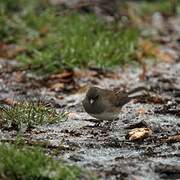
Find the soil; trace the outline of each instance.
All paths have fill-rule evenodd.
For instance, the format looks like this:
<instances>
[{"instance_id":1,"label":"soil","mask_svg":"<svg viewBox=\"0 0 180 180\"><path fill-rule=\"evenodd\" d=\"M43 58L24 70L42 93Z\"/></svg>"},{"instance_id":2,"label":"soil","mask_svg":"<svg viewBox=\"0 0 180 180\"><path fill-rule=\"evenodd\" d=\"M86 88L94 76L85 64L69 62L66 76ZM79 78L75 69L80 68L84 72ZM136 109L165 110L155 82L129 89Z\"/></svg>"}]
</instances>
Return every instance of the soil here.
<instances>
[{"instance_id":1,"label":"soil","mask_svg":"<svg viewBox=\"0 0 180 180\"><path fill-rule=\"evenodd\" d=\"M139 75L143 72L140 67L129 66L125 68L119 67L115 70L109 71L94 68L83 70L75 70L72 76L68 76L69 81L63 81L63 88L52 89L46 78L38 78L34 76L30 72L16 68L18 63L16 61L3 59L0 60L0 99L1 103L7 104L7 99L13 99L17 101L28 100L35 98L43 97L46 102L50 102L58 111L64 109L70 114L66 121L51 125L38 126L30 131L25 132L23 136L24 138L34 142L48 142L47 152L53 154L56 159L63 159L66 163L80 166L88 169L94 172L102 179L114 180L115 179L141 179L145 180L168 179L180 179L180 58L179 54L180 50L178 37L174 41L162 43L162 48L167 48L176 52L177 56L171 63L163 62L148 65L144 81L140 81ZM142 84L144 84L150 88L149 94L142 99L136 99L124 106L118 120L111 123L107 121L99 122L91 117L83 110L81 102L85 95L85 90L87 85L97 85L105 88L118 89L127 91ZM126 136L130 130L138 127L148 127L153 131L152 135L140 141L130 141ZM15 131L0 130L0 137L1 141L15 139L16 135ZM60 80L56 79L53 83L57 83ZM54 155L54 149L56 149L56 153ZM169 34L170 38L173 37Z\"/></svg>"},{"instance_id":2,"label":"soil","mask_svg":"<svg viewBox=\"0 0 180 180\"><path fill-rule=\"evenodd\" d=\"M68 120L57 124L38 127L29 132L24 133L24 137L38 142L48 142L53 146L49 148L50 153L52 147L56 147L63 146L56 154L57 158L63 159L68 163L77 165L95 171L97 175L103 179L167 179L176 179L180 178L180 141L170 142L164 140L174 135L180 134L180 106L179 102L180 96L176 92L180 91L180 63L176 62L175 64L158 64L155 68L159 75L155 75L150 69L147 76L149 80L145 83L156 85L157 91L153 86L153 92L146 98L133 101L124 106L118 120L111 123L102 120L98 126L96 120L92 119L82 108L81 101L85 94L84 93L66 94L62 92L51 92L48 88L42 87L26 90L31 83L31 79L21 83L13 81L14 75L11 73L3 73L1 81L1 100L7 97L13 98L18 101L25 97L30 99L34 92L39 94L54 105L59 110L65 108L70 114ZM139 81L138 75L140 70L130 66L127 70L117 70L116 74L121 77L115 79L109 78L97 79L99 85L108 87L121 87L120 82L126 84L130 88ZM148 127L154 132L151 136L139 142L132 142L126 139L126 135L130 130L137 127ZM1 140L14 138L16 133L12 131L0 131ZM162 101L157 102L153 97L157 97ZM90 81L83 77L79 81ZM163 82L161 78L165 76L167 81ZM11 64L13 62L5 61L7 67L7 62ZM173 86L176 89L173 91Z\"/></svg>"}]
</instances>

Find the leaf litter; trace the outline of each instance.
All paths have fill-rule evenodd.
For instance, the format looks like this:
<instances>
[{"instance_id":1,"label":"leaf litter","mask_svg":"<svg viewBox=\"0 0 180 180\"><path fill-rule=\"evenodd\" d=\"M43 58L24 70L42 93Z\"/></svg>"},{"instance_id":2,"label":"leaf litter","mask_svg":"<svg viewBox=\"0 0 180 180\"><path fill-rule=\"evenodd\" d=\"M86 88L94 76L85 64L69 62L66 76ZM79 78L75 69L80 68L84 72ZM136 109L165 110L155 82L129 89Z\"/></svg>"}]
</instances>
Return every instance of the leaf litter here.
<instances>
[{"instance_id":1,"label":"leaf litter","mask_svg":"<svg viewBox=\"0 0 180 180\"><path fill-rule=\"evenodd\" d=\"M107 122L101 122L97 126L97 121L84 112L81 102L89 85L97 85L105 88L118 89L127 91L141 83L139 76L142 72L141 68L132 66L125 68L118 67L117 69L111 72L105 70L93 68L87 69L82 71L77 69L73 71L65 70L49 77L37 79L33 78L28 72L21 72L16 68L17 62L6 60L1 59L0 63L1 67L0 73L0 96L1 104L5 104L10 106L14 106L14 102L19 102L25 99L30 100L36 98L45 97L45 101L52 104L58 110L65 110L68 114L68 120L58 123L36 126L33 130L24 132L22 136L29 145L39 144L48 149L50 154L52 150L57 148L56 156L71 164L73 164L90 169L103 179L116 179L120 178L139 179L157 179L161 178L172 179L176 179L180 178L179 152L180 112L179 104L180 100L180 68L178 40L171 41L160 35L158 41L162 43L162 47L175 50L177 56L158 53L160 51L153 47L150 53L154 55L161 56L162 62L148 66L143 76L144 81L146 85L150 86L150 93L143 99L138 99L129 103L123 107L122 112L118 120L111 123ZM0 140L6 142L11 141L13 142L16 136L16 132L0 129ZM131 131L138 132L139 129L140 135L138 134L139 141L132 142L132 138L126 139L128 132ZM148 50L147 46L152 46L147 43L143 47L143 53L138 57L143 59L143 55ZM169 36L170 40L173 37Z\"/></svg>"},{"instance_id":2,"label":"leaf litter","mask_svg":"<svg viewBox=\"0 0 180 180\"><path fill-rule=\"evenodd\" d=\"M110 126L105 122L101 122L99 126L96 126L97 121L92 121L92 118L84 112L81 103L86 91L85 85L92 84L91 79L96 79L97 85L107 88L118 88L130 89L139 82L139 74L142 70L129 67L126 69L117 69L115 75L119 75L120 79L106 77L102 78L78 76L78 80L73 76L75 81L81 89L78 93L66 95L62 90L57 92L46 86L27 90L26 88L27 84L19 81L10 82L14 78L9 74L2 74L11 79L2 78L2 81L6 81L7 90L5 93L8 97L13 99L15 97L15 101L20 101L23 96L30 99L37 93L37 88L40 96L46 96L46 101L50 102L58 109L64 109L69 113L67 121L50 125L46 125L35 127L40 133L34 133L33 131L25 132L23 136L33 140L26 143L31 144L35 142L43 142L47 141L49 145L45 148L53 149L59 147L63 140L63 147L56 155L71 164L75 164L79 166L89 168L97 173L102 178L107 179L111 177L118 178L119 176L136 177L143 177L148 174L148 176L153 175L154 178L159 178L166 167L162 166L160 171L157 167L159 163L179 167L172 162L178 162L178 147L180 126L179 125L180 120L177 115L178 111L176 105L168 101L178 102L178 94L175 96L172 90L175 86L177 91L179 85L178 74L180 71L179 63L171 64L160 63L156 67L156 73L148 69L147 80L153 91L147 99L132 101L123 108L120 118L117 122L113 122ZM138 142L132 142L124 138L128 132L125 127L131 124L135 124L144 121L153 132L152 136ZM14 137L9 135L9 131L1 131L1 139L10 139ZM163 77L166 71L166 81L162 81L162 75ZM124 171L133 166L132 170ZM177 71L176 76L172 74ZM177 170L176 177L179 177ZM148 168L152 167L151 172ZM132 130L137 127L135 125ZM168 90L168 85L171 90ZM171 177L169 174L167 177ZM173 81L171 80L173 76ZM59 98L61 96L64 98Z\"/></svg>"}]
</instances>

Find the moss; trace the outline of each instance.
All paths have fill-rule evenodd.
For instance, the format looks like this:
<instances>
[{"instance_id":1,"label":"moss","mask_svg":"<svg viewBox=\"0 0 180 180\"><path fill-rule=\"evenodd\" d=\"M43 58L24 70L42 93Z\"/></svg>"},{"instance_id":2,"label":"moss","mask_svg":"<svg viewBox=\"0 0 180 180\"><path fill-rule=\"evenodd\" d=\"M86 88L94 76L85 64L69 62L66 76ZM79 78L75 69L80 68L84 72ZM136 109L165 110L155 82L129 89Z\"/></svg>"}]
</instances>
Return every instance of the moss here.
<instances>
[{"instance_id":1,"label":"moss","mask_svg":"<svg viewBox=\"0 0 180 180\"><path fill-rule=\"evenodd\" d=\"M72 180L83 179L83 175L84 173L87 178L85 179L95 179L87 173L84 172L78 168L74 166L69 166L62 163L54 160L50 157L44 154L42 150L38 148L28 147L23 147L19 148L19 147L15 145L5 144L0 144L0 178L3 179L9 179L16 180L14 179L25 180L45 180L43 179L52 180Z\"/></svg>"},{"instance_id":2,"label":"moss","mask_svg":"<svg viewBox=\"0 0 180 180\"><path fill-rule=\"evenodd\" d=\"M99 21L95 15L91 14L83 15L79 13L69 13L65 16L57 15L59 11L54 7L48 5L47 1L33 0L32 1L18 0L18 2L10 0L2 2L1 1L0 36L3 42L10 44L14 43L20 47L23 47L24 51L16 54L15 58L26 64L31 64L32 67L41 67L35 70L39 72L48 73L53 73L66 67L68 68L94 66L110 67L130 61L133 54L134 53L138 38L138 31L135 29L123 29L118 27L117 24L107 24Z\"/></svg>"}]
</instances>

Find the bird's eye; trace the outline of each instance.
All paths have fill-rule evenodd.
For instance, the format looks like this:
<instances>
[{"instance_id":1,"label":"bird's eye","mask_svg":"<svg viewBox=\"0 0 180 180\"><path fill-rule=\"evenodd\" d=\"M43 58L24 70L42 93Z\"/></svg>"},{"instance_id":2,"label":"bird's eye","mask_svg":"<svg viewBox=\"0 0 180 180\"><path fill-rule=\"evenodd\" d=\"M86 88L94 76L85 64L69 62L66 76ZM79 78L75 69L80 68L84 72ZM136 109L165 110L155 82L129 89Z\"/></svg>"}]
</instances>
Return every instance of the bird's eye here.
<instances>
[{"instance_id":1,"label":"bird's eye","mask_svg":"<svg viewBox=\"0 0 180 180\"><path fill-rule=\"evenodd\" d=\"M89 100L90 102L90 104L93 104L96 100L97 102L97 100L99 97L99 95L97 95L95 96Z\"/></svg>"},{"instance_id":2,"label":"bird's eye","mask_svg":"<svg viewBox=\"0 0 180 180\"><path fill-rule=\"evenodd\" d=\"M96 95L94 98L94 100L98 99L99 97L99 95Z\"/></svg>"},{"instance_id":3,"label":"bird's eye","mask_svg":"<svg viewBox=\"0 0 180 180\"><path fill-rule=\"evenodd\" d=\"M99 95L97 95L92 98L95 102L99 97Z\"/></svg>"},{"instance_id":4,"label":"bird's eye","mask_svg":"<svg viewBox=\"0 0 180 180\"><path fill-rule=\"evenodd\" d=\"M90 101L90 104L93 104L95 100L94 99L90 99L89 103Z\"/></svg>"}]
</instances>

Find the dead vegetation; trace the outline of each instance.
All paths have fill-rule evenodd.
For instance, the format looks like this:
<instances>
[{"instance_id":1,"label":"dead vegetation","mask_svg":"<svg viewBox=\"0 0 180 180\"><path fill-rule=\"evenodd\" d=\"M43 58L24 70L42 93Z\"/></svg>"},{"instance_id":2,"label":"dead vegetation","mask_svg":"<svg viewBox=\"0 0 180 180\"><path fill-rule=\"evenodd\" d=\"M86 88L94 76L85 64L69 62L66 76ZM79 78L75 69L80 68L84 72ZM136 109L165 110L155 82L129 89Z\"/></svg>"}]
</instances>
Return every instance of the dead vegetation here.
<instances>
[{"instance_id":1,"label":"dead vegetation","mask_svg":"<svg viewBox=\"0 0 180 180\"><path fill-rule=\"evenodd\" d=\"M60 176L69 179L94 179L91 175L75 167L60 165L55 161L47 159L47 154L56 159L62 159L66 163L89 169L102 179L135 179L146 178L163 179L174 179L180 178L178 159L179 155L180 109L179 105L180 99L180 56L179 35L180 29L179 22L179 4L174 5L175 1L157 1L153 2L147 1L134 2L130 1L126 3L120 2L120 6L114 1L100 1L95 5L85 1L80 1L76 4L67 4L71 1L61 1L61 5L56 1L21 1L15 4L8 0L0 3L1 7L0 12L0 104L0 139L2 147L0 151L1 157L4 163L0 163L0 178L14 178L27 179L33 177L55 179ZM145 98L132 101L123 107L119 120L110 123L105 121L99 122L86 114L81 105L81 101L88 87L94 85L126 92L142 83L149 87L149 92ZM31 162L34 169L43 168L38 174L30 174ZM41 147L43 152L38 152L31 147ZM45 102L36 101L40 97L45 97ZM17 162L21 158L18 165L14 166L13 162ZM14 152L15 158L11 159ZM57 171L50 177L53 171Z\"/></svg>"}]
</instances>

